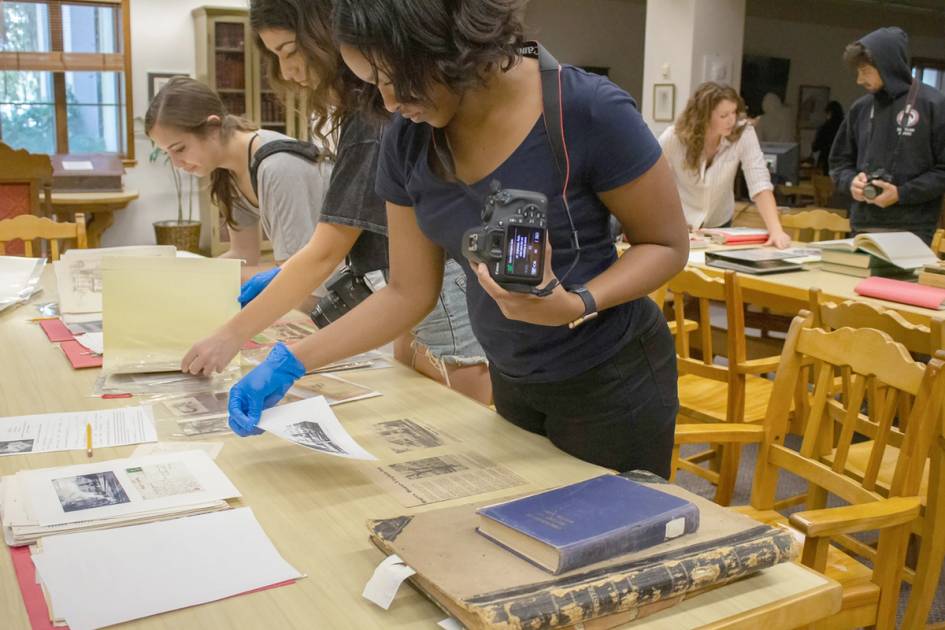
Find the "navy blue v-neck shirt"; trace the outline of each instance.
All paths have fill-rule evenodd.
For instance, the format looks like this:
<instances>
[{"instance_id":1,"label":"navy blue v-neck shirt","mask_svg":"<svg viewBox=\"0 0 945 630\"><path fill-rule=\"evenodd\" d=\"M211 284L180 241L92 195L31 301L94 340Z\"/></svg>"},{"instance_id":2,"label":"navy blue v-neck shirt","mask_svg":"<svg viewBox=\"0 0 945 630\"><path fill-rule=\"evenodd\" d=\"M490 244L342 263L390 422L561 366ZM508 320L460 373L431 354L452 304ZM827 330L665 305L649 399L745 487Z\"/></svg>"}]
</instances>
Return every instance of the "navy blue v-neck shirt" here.
<instances>
[{"instance_id":1,"label":"navy blue v-neck shirt","mask_svg":"<svg viewBox=\"0 0 945 630\"><path fill-rule=\"evenodd\" d=\"M549 200L548 217L553 269L560 279L574 259L569 225L561 194L562 185L541 117L525 139L495 171L470 186L478 200L454 182L448 182L437 176L429 166L431 127L399 117L389 125L383 138L376 185L377 195L394 204L413 207L420 230L462 265L467 275L467 303L473 331L494 367L510 378L528 382L555 382L577 375L612 357L625 343L647 330L653 323L654 309L643 308L640 299L602 311L598 317L572 330L566 326L542 326L507 319L481 286L460 249L464 231L481 225L482 200L489 194L491 181L499 180L501 187L542 192ZM609 233L609 211L596 195L635 180L652 167L661 155L661 148L643 121L632 98L606 78L571 66L563 66L562 83L565 137L572 171L567 196L582 248L580 261L566 281L569 286L586 283L616 262L616 252ZM659 209L654 208L652 220L659 221Z\"/></svg>"}]
</instances>

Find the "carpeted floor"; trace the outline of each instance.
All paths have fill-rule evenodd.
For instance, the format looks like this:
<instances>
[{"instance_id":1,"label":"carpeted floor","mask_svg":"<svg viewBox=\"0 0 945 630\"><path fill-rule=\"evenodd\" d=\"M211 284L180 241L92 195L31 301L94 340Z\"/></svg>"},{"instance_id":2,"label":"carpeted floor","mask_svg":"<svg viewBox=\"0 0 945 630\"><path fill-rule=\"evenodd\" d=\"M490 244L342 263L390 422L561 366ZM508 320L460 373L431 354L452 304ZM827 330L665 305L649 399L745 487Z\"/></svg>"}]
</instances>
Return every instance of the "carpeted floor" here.
<instances>
[{"instance_id":1,"label":"carpeted floor","mask_svg":"<svg viewBox=\"0 0 945 630\"><path fill-rule=\"evenodd\" d=\"M757 448L754 444L743 448L732 505L743 505L749 503L752 479L756 461ZM712 499L714 495L714 488L707 482L689 473L682 471L677 474L676 483L705 498ZM940 578L935 600L927 623L936 623L945 621L945 579ZM798 494L806 489L806 484L798 478L782 474L777 494L779 498L792 496ZM910 589L909 584L904 584L900 595L898 621L900 625L905 612L905 608ZM799 437L793 445L790 439L796 436L788 436L787 444L795 448L799 447ZM695 453L702 448L695 444L691 449ZM686 454L685 447L682 454Z\"/></svg>"}]
</instances>

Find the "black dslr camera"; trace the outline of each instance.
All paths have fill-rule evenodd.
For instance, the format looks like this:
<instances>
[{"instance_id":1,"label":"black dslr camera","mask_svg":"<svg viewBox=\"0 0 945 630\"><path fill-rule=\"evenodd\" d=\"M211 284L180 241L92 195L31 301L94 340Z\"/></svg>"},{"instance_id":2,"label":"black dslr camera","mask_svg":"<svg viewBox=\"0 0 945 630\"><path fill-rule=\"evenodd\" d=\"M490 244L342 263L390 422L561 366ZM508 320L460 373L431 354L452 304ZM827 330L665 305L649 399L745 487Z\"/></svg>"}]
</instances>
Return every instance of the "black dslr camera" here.
<instances>
[{"instance_id":1,"label":"black dslr camera","mask_svg":"<svg viewBox=\"0 0 945 630\"><path fill-rule=\"evenodd\" d=\"M331 277L326 283L327 295L317 302L310 315L312 320L318 328L323 328L341 317L373 293L373 289L363 276L357 274L350 269L346 267Z\"/></svg>"},{"instance_id":2,"label":"black dslr camera","mask_svg":"<svg viewBox=\"0 0 945 630\"><path fill-rule=\"evenodd\" d=\"M510 291L529 293L543 281L544 259L547 236L547 198L542 193L501 188L497 183L493 183L493 192L487 197L482 213L483 226L467 230L463 236L462 249L464 256L473 263L485 263L491 276L500 286Z\"/></svg>"},{"instance_id":3,"label":"black dslr camera","mask_svg":"<svg viewBox=\"0 0 945 630\"><path fill-rule=\"evenodd\" d=\"M892 182L892 175L885 170L881 168L866 173L867 181L863 189L863 195L867 201L872 201L883 192L882 188L873 184L873 180L879 180L890 183Z\"/></svg>"}]
</instances>

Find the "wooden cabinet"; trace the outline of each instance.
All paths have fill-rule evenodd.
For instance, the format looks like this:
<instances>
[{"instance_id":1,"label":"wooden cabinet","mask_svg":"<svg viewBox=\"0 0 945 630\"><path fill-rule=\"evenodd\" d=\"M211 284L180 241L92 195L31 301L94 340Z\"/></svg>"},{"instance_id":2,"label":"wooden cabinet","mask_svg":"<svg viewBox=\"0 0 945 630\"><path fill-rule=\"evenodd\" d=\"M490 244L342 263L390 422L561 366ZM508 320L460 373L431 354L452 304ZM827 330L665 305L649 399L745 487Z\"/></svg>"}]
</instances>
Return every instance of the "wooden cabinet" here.
<instances>
[{"instance_id":1,"label":"wooden cabinet","mask_svg":"<svg viewBox=\"0 0 945 630\"><path fill-rule=\"evenodd\" d=\"M269 84L261 52L256 48L246 9L205 6L192 10L196 42L196 78L217 91L229 113L247 118L262 128L279 132L295 138L308 139L308 130L291 95L284 104ZM210 201L209 178L203 178L200 187L200 205L204 234L209 236L209 253L215 257L228 249L228 234L222 215ZM264 250L272 249L269 242L264 240Z\"/></svg>"}]
</instances>

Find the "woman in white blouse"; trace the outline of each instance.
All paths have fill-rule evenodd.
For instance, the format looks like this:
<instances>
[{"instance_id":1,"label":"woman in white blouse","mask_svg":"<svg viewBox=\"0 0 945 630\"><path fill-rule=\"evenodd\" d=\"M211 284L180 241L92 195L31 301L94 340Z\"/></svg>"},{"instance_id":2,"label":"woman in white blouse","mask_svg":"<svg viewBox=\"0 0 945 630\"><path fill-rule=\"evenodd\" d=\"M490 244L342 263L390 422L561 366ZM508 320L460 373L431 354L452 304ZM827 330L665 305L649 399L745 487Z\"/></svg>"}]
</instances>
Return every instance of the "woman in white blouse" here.
<instances>
[{"instance_id":1,"label":"woman in white blouse","mask_svg":"<svg viewBox=\"0 0 945 630\"><path fill-rule=\"evenodd\" d=\"M769 233L767 244L782 248L789 247L791 240L781 227L771 181L755 130L747 121L745 104L734 88L707 81L699 86L689 100L685 109L674 125L666 129L658 139L673 170L687 222L692 229L724 227L731 223L734 212L734 179L740 163L745 177L750 197L757 207Z\"/></svg>"}]
</instances>

